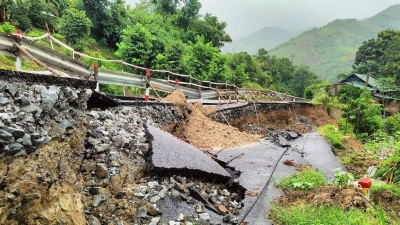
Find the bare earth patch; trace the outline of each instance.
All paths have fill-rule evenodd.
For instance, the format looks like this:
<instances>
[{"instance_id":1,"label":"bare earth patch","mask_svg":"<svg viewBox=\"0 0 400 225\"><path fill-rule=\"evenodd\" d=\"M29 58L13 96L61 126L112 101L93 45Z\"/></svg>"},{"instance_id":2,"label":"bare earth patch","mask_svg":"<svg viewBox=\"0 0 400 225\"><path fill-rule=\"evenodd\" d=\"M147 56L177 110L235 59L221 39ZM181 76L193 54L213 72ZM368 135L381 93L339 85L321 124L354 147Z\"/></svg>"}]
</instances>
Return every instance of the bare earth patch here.
<instances>
[{"instance_id":1,"label":"bare earth patch","mask_svg":"<svg viewBox=\"0 0 400 225\"><path fill-rule=\"evenodd\" d=\"M247 134L249 133L242 132L237 128L219 123L213 121L206 116L215 111L209 107L203 108L201 103L191 104L186 103L186 100L182 91L177 90L162 100L165 102L176 104L177 111L185 117L184 121L179 124L171 124L162 128L166 131L171 133L181 139L190 143L194 146L202 150L220 149L230 147L241 146L259 141L262 136Z\"/></svg>"}]
</instances>

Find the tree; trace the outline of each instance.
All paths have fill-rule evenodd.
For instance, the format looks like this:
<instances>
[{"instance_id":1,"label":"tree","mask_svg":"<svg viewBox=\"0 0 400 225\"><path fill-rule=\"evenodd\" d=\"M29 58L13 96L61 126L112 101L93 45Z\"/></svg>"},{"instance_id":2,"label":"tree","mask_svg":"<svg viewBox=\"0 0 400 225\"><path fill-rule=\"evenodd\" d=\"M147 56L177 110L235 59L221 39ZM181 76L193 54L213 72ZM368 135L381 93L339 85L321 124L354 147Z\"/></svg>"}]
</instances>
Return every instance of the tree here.
<instances>
[{"instance_id":1,"label":"tree","mask_svg":"<svg viewBox=\"0 0 400 225\"><path fill-rule=\"evenodd\" d=\"M100 40L103 35L103 31L104 27L102 25L102 21L107 18L106 9L110 6L110 2L107 0L82 0L83 9L86 11L87 16L92 22L91 33L96 39Z\"/></svg>"},{"instance_id":2,"label":"tree","mask_svg":"<svg viewBox=\"0 0 400 225\"><path fill-rule=\"evenodd\" d=\"M385 52L393 38L400 37L400 31L388 29L389 30L382 31L378 33L378 37L375 39L371 39L363 43L358 50L356 54L356 58L354 63L353 68L355 68L361 63L365 63L369 61L374 61L379 64L381 65L385 64L384 52Z\"/></svg>"},{"instance_id":3,"label":"tree","mask_svg":"<svg viewBox=\"0 0 400 225\"><path fill-rule=\"evenodd\" d=\"M116 48L116 43L121 42L121 37L122 31L128 24L130 22L128 12L126 8L124 0L116 0L111 3L109 7L105 9L105 17L98 23L99 29L102 28L102 32L101 39L99 36L99 40L104 44L114 49Z\"/></svg>"},{"instance_id":4,"label":"tree","mask_svg":"<svg viewBox=\"0 0 400 225\"><path fill-rule=\"evenodd\" d=\"M236 86L243 87L249 80L249 74L245 72L245 64L243 63L236 66L235 70L232 71L229 77L229 82L235 84Z\"/></svg>"},{"instance_id":5,"label":"tree","mask_svg":"<svg viewBox=\"0 0 400 225\"><path fill-rule=\"evenodd\" d=\"M8 19L10 15L9 14L9 10L12 6L14 4L14 0L0 0L0 15L1 21L6 22Z\"/></svg>"},{"instance_id":6,"label":"tree","mask_svg":"<svg viewBox=\"0 0 400 225\"><path fill-rule=\"evenodd\" d=\"M182 4L181 8L180 8L178 13L178 17L176 21L176 25L181 28L186 32L195 20L198 19L199 15L199 11L201 7L201 3L197 0L181 0Z\"/></svg>"},{"instance_id":7,"label":"tree","mask_svg":"<svg viewBox=\"0 0 400 225\"><path fill-rule=\"evenodd\" d=\"M339 102L346 104L350 102L350 100L354 99L358 99L361 95L363 91L361 88L356 87L352 85L346 85L339 90L338 96Z\"/></svg>"},{"instance_id":8,"label":"tree","mask_svg":"<svg viewBox=\"0 0 400 225\"><path fill-rule=\"evenodd\" d=\"M83 39L87 38L87 37L90 33L90 29L92 26L91 20L90 19L86 17L86 15L85 11L79 10L72 8L66 10L64 15L60 18L58 25L59 32L63 35L64 35L67 42L74 45L78 43Z\"/></svg>"},{"instance_id":9,"label":"tree","mask_svg":"<svg viewBox=\"0 0 400 225\"><path fill-rule=\"evenodd\" d=\"M292 88L296 95L297 96L304 96L304 94L305 88L314 82L317 81L318 77L315 73L312 72L308 66L302 65L297 67L294 73L293 78L292 84Z\"/></svg>"},{"instance_id":10,"label":"tree","mask_svg":"<svg viewBox=\"0 0 400 225\"><path fill-rule=\"evenodd\" d=\"M211 76L211 73L214 73L213 68L215 71L215 66L212 62L216 63L219 58L215 58L220 55L219 49L212 46L210 42L205 44L203 36L197 36L197 43L189 43L187 47L187 53L184 59L189 74L193 76L198 79L204 80Z\"/></svg>"},{"instance_id":11,"label":"tree","mask_svg":"<svg viewBox=\"0 0 400 225\"><path fill-rule=\"evenodd\" d=\"M207 13L203 19L194 20L189 30L185 34L183 38L188 41L194 42L199 34L200 35L204 36L206 43L211 42L213 47L219 47L217 48L223 47L224 43L232 41L231 37L224 31L227 25L226 22L220 22L216 16L212 16L211 14Z\"/></svg>"},{"instance_id":12,"label":"tree","mask_svg":"<svg viewBox=\"0 0 400 225\"><path fill-rule=\"evenodd\" d=\"M142 24L138 23L134 27L129 26L123 30L122 39L121 43L117 43L118 50L115 53L115 55L127 62L131 62L134 64L150 68L151 64L150 55L151 57L153 47L153 43L156 39Z\"/></svg>"},{"instance_id":13,"label":"tree","mask_svg":"<svg viewBox=\"0 0 400 225\"><path fill-rule=\"evenodd\" d=\"M354 128L353 132L359 135L370 135L372 134L382 127L382 120L380 114L382 108L380 104L374 104L370 92L365 92L359 98L355 99L348 99L351 101L341 109L344 111L342 117L346 119L348 123L352 124Z\"/></svg>"}]
</instances>

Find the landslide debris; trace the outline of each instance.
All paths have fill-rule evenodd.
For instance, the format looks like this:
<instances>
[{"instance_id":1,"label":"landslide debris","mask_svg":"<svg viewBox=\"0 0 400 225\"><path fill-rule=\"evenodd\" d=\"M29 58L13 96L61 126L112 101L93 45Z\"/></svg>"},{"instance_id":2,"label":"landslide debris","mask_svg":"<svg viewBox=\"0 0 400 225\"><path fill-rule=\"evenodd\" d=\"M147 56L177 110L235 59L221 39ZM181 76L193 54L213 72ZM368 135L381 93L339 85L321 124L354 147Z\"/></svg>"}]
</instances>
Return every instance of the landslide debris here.
<instances>
[{"instance_id":1,"label":"landslide debris","mask_svg":"<svg viewBox=\"0 0 400 225\"><path fill-rule=\"evenodd\" d=\"M247 134L249 133L242 132L237 128L219 123L211 120L205 115L210 114L214 111L210 108L200 109L201 103L191 104L186 103L186 99L182 91L178 89L162 100L165 102L176 104L176 110L181 114L183 119L177 124L173 123L162 128L183 140L189 142L194 146L202 150L219 149L244 145L259 141L262 136Z\"/></svg>"}]
</instances>

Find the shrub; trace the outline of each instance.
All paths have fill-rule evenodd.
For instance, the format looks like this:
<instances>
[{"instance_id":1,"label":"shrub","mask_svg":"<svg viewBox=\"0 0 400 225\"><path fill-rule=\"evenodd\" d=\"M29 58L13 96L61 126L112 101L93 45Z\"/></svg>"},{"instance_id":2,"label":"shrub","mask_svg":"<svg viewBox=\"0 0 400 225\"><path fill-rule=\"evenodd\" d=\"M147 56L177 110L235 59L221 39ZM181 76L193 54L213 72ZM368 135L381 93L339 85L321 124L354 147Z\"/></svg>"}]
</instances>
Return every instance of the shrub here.
<instances>
[{"instance_id":1,"label":"shrub","mask_svg":"<svg viewBox=\"0 0 400 225\"><path fill-rule=\"evenodd\" d=\"M382 105L378 104L374 104L370 92L364 92L360 98L354 99L350 99L346 106L342 107L343 113L342 117L346 119L348 123L353 124L354 128L353 132L359 137L370 135L379 130L382 126L382 119L380 113L381 113Z\"/></svg>"},{"instance_id":2,"label":"shrub","mask_svg":"<svg viewBox=\"0 0 400 225\"><path fill-rule=\"evenodd\" d=\"M324 92L328 92L329 89L331 85L328 83L318 83L310 85L305 88L304 97L304 98L309 99L311 99L315 97L316 93L320 92L323 87L324 91Z\"/></svg>"},{"instance_id":3,"label":"shrub","mask_svg":"<svg viewBox=\"0 0 400 225\"><path fill-rule=\"evenodd\" d=\"M384 127L389 135L392 135L396 133L396 132L400 132L400 113L398 113L394 115L387 118L384 124Z\"/></svg>"},{"instance_id":4,"label":"shrub","mask_svg":"<svg viewBox=\"0 0 400 225\"><path fill-rule=\"evenodd\" d=\"M339 101L342 103L348 103L350 100L359 98L361 95L363 91L361 88L356 87L352 85L347 85L343 87L342 87L339 92L338 94L339 98Z\"/></svg>"},{"instance_id":5,"label":"shrub","mask_svg":"<svg viewBox=\"0 0 400 225\"><path fill-rule=\"evenodd\" d=\"M278 187L285 189L302 190L310 190L321 186L325 184L326 182L325 175L320 171L316 170L312 170L312 168L306 168L299 171L297 172L291 176L286 178L279 183Z\"/></svg>"},{"instance_id":6,"label":"shrub","mask_svg":"<svg viewBox=\"0 0 400 225\"><path fill-rule=\"evenodd\" d=\"M327 138L328 142L332 145L334 149L344 149L343 140L343 136L341 132L337 131L335 126L331 125L327 125L323 127L320 127L319 129L320 133L325 137Z\"/></svg>"},{"instance_id":7,"label":"shrub","mask_svg":"<svg viewBox=\"0 0 400 225\"><path fill-rule=\"evenodd\" d=\"M15 31L15 27L9 23L7 22L5 22L1 28L3 32L4 32L8 34L10 34L14 32Z\"/></svg>"}]
</instances>

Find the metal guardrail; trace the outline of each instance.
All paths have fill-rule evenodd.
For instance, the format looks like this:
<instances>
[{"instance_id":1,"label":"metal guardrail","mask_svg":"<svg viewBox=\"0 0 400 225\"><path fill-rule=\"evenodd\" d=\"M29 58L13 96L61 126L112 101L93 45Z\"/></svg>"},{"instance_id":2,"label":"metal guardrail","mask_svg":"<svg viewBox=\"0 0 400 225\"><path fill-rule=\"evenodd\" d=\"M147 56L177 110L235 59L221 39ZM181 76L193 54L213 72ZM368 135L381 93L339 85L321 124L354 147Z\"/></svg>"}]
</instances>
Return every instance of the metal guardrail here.
<instances>
[{"instance_id":1,"label":"metal guardrail","mask_svg":"<svg viewBox=\"0 0 400 225\"><path fill-rule=\"evenodd\" d=\"M84 63L73 58L59 53L53 50L37 44L27 39L23 39L22 44L23 48L36 58L41 61L57 69L67 73L71 73L85 79L89 79L93 74L93 70ZM209 83L210 87L205 86L192 83L188 83L180 82L179 88L184 92L187 97L201 99L199 98L207 99L219 97L218 92L223 96L234 95L236 94L234 90L220 89L217 91L211 84L228 87L233 86L225 83L215 83L208 81L201 81L194 78L190 78L198 82ZM145 82L144 76L125 72L100 69L98 82L104 84L111 84L135 87L140 88L145 88L146 80ZM10 35L0 32L0 54L15 57L16 48L14 47L15 37L14 35ZM168 93L172 93L177 87L172 80L166 80L154 78L150 78L150 83L155 90ZM241 95L260 93L263 95L273 94L278 97L284 97L292 99L297 102L308 102L309 100L283 94L278 92L249 89L238 89L238 93ZM190 75L183 75L170 72L170 74L184 77ZM161 70L151 70L154 72L168 72ZM200 93L197 89L199 86L203 89Z\"/></svg>"}]
</instances>

